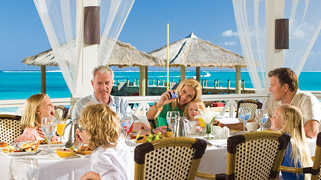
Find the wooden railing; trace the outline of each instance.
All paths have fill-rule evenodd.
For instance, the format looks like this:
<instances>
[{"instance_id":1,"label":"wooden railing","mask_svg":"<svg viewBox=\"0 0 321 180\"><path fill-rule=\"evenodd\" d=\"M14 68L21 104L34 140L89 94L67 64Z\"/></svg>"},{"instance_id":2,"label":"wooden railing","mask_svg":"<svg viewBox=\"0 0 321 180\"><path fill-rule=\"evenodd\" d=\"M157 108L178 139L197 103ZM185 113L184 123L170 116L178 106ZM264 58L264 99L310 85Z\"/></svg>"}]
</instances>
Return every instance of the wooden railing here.
<instances>
[{"instance_id":1,"label":"wooden railing","mask_svg":"<svg viewBox=\"0 0 321 180\"><path fill-rule=\"evenodd\" d=\"M237 107L237 101L244 99L256 99L260 101L264 104L265 104L267 96L267 94L229 94L227 95L202 95L201 98L204 101L223 101L227 102L221 113L221 115L224 115L229 109L229 117L233 117L233 113L232 109L236 109ZM134 114L143 113L141 114L146 114L146 110L147 112L151 104L155 103L159 100L160 96L123 96L123 98L127 99L129 103L135 103L139 105L134 109ZM0 100L0 108L16 107L20 108L24 106L25 100ZM77 99L65 98L55 98L51 99L54 105L71 105L71 106L75 103ZM321 98L321 92L317 91L318 92L311 92L320 100Z\"/></svg>"}]
</instances>

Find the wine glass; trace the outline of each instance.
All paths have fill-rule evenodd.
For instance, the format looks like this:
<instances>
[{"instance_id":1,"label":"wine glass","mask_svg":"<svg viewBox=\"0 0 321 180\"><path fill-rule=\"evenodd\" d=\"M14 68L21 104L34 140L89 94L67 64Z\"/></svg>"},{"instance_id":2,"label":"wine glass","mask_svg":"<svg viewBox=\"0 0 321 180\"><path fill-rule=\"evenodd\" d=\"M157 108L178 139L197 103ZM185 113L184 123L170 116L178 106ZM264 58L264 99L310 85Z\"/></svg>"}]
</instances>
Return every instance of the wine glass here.
<instances>
[{"instance_id":1,"label":"wine glass","mask_svg":"<svg viewBox=\"0 0 321 180\"><path fill-rule=\"evenodd\" d=\"M133 118L131 113L124 113L126 114L122 114L121 117L120 121L123 132L125 137L125 141L129 140L128 139L128 137L127 139L129 132L130 134L129 130L133 122Z\"/></svg>"},{"instance_id":2,"label":"wine glass","mask_svg":"<svg viewBox=\"0 0 321 180\"><path fill-rule=\"evenodd\" d=\"M66 121L59 121L57 124L57 133L59 136L59 141L62 142L63 140L63 133L66 126Z\"/></svg>"},{"instance_id":3,"label":"wine glass","mask_svg":"<svg viewBox=\"0 0 321 180\"><path fill-rule=\"evenodd\" d=\"M46 137L48 141L48 148L47 152L50 153L52 153L51 149L50 151L51 139L55 133L56 132L57 122L56 118L52 117L43 117L42 120L41 124L41 128Z\"/></svg>"},{"instance_id":4,"label":"wine glass","mask_svg":"<svg viewBox=\"0 0 321 180\"><path fill-rule=\"evenodd\" d=\"M263 131L263 126L267 120L268 118L268 110L266 109L256 109L256 119L260 126L260 130Z\"/></svg>"},{"instance_id":5,"label":"wine glass","mask_svg":"<svg viewBox=\"0 0 321 180\"><path fill-rule=\"evenodd\" d=\"M12 180L37 180L39 176L39 172L37 159L31 158L12 158L10 162L10 176Z\"/></svg>"},{"instance_id":6,"label":"wine glass","mask_svg":"<svg viewBox=\"0 0 321 180\"><path fill-rule=\"evenodd\" d=\"M170 129L171 130L173 129L173 125L175 121L179 118L180 118L180 114L179 111L168 111L166 117L167 122L168 126Z\"/></svg>"},{"instance_id":7,"label":"wine glass","mask_svg":"<svg viewBox=\"0 0 321 180\"><path fill-rule=\"evenodd\" d=\"M241 122L242 120L243 124L243 131L245 132L246 123L249 119L251 115L251 109L250 109L246 107L240 107L239 110L239 118Z\"/></svg>"}]
</instances>

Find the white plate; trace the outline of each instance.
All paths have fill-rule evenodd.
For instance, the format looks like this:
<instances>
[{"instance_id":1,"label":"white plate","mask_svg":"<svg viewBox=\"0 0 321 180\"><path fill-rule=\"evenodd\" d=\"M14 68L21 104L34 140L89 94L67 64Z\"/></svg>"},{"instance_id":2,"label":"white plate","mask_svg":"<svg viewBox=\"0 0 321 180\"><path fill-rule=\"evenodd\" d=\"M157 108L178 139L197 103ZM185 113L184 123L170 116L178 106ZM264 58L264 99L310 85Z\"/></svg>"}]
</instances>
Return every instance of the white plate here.
<instances>
[{"instance_id":1,"label":"white plate","mask_svg":"<svg viewBox=\"0 0 321 180\"><path fill-rule=\"evenodd\" d=\"M51 144L50 147L62 147L66 144L65 143L62 143L58 144ZM39 148L47 148L48 146L48 144L41 144L40 143Z\"/></svg>"},{"instance_id":2,"label":"white plate","mask_svg":"<svg viewBox=\"0 0 321 180\"><path fill-rule=\"evenodd\" d=\"M33 155L41 151L39 150L35 151L29 152L18 152L8 153L0 152L3 154L9 156L22 156L29 155Z\"/></svg>"}]
</instances>

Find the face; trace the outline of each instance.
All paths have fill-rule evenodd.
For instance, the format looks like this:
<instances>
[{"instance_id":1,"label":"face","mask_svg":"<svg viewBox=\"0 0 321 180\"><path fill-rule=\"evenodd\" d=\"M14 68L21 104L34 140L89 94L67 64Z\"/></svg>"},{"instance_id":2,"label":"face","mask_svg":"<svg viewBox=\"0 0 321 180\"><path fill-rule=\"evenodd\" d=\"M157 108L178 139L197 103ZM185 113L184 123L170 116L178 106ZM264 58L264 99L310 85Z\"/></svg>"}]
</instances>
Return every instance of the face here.
<instances>
[{"instance_id":1,"label":"face","mask_svg":"<svg viewBox=\"0 0 321 180\"><path fill-rule=\"evenodd\" d=\"M185 86L182 88L183 89L179 91L179 104L182 105L189 103L195 96L195 92L196 93L194 89L192 88L194 87L189 86Z\"/></svg>"},{"instance_id":2,"label":"face","mask_svg":"<svg viewBox=\"0 0 321 180\"><path fill-rule=\"evenodd\" d=\"M44 117L53 117L54 115L54 107L49 97L50 96L45 96L38 108L36 113L39 120L43 119L41 118Z\"/></svg>"},{"instance_id":3,"label":"face","mask_svg":"<svg viewBox=\"0 0 321 180\"><path fill-rule=\"evenodd\" d=\"M197 120L195 119L194 119L196 115L199 115L200 113L198 109L197 103L193 103L195 102L191 103L190 102L188 109L188 115L191 121L192 120Z\"/></svg>"},{"instance_id":4,"label":"face","mask_svg":"<svg viewBox=\"0 0 321 180\"><path fill-rule=\"evenodd\" d=\"M281 86L279 82L279 79L277 77L273 76L270 79L270 86L269 90L273 95L273 99L277 101L281 101L285 96L288 89L288 85L286 84L285 84Z\"/></svg>"},{"instance_id":5,"label":"face","mask_svg":"<svg viewBox=\"0 0 321 180\"><path fill-rule=\"evenodd\" d=\"M279 107L277 108L276 109L272 118L271 119L271 129L275 130L279 130L282 129L285 123L284 119L281 116L280 109Z\"/></svg>"},{"instance_id":6,"label":"face","mask_svg":"<svg viewBox=\"0 0 321 180\"><path fill-rule=\"evenodd\" d=\"M113 84L113 78L111 74L109 73L104 73L96 72L94 78L95 79L91 81L94 91L96 99L100 102L105 103L109 101L109 97L112 90Z\"/></svg>"}]
</instances>

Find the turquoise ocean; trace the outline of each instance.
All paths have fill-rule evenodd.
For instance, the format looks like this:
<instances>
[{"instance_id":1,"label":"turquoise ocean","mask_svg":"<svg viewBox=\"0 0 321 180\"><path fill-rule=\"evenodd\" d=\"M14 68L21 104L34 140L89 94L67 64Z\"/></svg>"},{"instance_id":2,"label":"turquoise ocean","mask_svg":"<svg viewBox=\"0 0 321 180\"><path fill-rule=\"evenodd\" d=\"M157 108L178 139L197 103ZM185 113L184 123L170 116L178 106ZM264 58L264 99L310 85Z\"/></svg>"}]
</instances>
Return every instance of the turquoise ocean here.
<instances>
[{"instance_id":1,"label":"turquoise ocean","mask_svg":"<svg viewBox=\"0 0 321 180\"><path fill-rule=\"evenodd\" d=\"M40 71L0 71L0 100L25 99L32 95L41 92L40 84ZM47 71L47 93L52 98L65 98L71 96L67 86L60 71ZM235 87L235 72L229 71L201 71L201 80L207 80L207 87L214 87L214 81L219 79L219 86L223 87L227 87L227 81L231 80L231 87ZM321 72L302 72L299 78L299 86L301 90L321 91ZM139 79L139 71L114 71L115 75L115 85L117 81L122 82L128 79L131 82ZM155 83L159 80L161 86L164 78L166 82L167 75L166 71L149 71L148 74L149 84L153 84L152 79ZM248 72L241 72L241 78L245 83L245 88L253 88ZM169 81L179 82L180 78L180 71L171 71ZM191 78L195 77L195 71L186 71L186 77Z\"/></svg>"}]
</instances>

